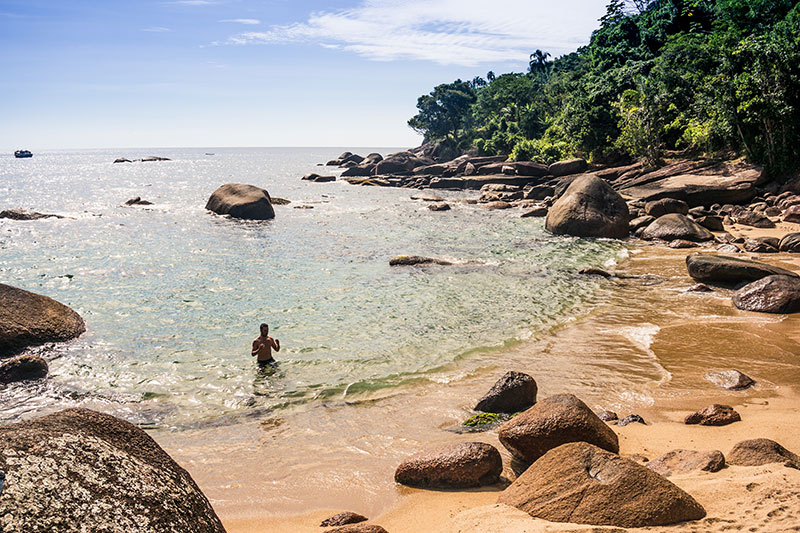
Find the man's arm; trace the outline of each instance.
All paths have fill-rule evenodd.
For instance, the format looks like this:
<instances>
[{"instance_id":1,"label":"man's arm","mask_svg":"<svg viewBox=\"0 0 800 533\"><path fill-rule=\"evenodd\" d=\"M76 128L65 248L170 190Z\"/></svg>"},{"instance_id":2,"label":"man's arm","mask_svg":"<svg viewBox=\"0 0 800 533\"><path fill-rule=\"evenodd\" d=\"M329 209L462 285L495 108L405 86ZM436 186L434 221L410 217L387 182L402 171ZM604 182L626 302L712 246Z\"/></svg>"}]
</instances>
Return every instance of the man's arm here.
<instances>
[{"instance_id":1,"label":"man's arm","mask_svg":"<svg viewBox=\"0 0 800 533\"><path fill-rule=\"evenodd\" d=\"M279 352L280 350L280 344L279 340L275 339L271 339L273 348L274 348L276 352Z\"/></svg>"},{"instance_id":2,"label":"man's arm","mask_svg":"<svg viewBox=\"0 0 800 533\"><path fill-rule=\"evenodd\" d=\"M251 356L256 356L261 346L261 344L258 339L257 339L253 341Z\"/></svg>"}]
</instances>

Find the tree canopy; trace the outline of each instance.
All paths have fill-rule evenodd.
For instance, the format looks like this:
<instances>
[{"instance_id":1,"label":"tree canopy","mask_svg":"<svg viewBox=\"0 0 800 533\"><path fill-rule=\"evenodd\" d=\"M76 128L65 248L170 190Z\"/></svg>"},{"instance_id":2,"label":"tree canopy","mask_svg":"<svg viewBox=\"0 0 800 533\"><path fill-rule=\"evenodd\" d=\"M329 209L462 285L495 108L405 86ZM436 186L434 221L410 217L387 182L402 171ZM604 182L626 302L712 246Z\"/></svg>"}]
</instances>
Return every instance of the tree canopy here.
<instances>
[{"instance_id":1,"label":"tree canopy","mask_svg":"<svg viewBox=\"0 0 800 533\"><path fill-rule=\"evenodd\" d=\"M417 101L419 113L408 122L430 142L450 137L463 149L486 154L503 154L545 162L580 154L598 161L623 153L650 162L657 162L665 150L680 150L689 153L724 152L743 155L775 174L797 169L800 150L800 3L790 0L611 0L588 45L573 53L551 60L548 53L539 49L531 54L528 73L493 74L439 86Z\"/></svg>"}]
</instances>

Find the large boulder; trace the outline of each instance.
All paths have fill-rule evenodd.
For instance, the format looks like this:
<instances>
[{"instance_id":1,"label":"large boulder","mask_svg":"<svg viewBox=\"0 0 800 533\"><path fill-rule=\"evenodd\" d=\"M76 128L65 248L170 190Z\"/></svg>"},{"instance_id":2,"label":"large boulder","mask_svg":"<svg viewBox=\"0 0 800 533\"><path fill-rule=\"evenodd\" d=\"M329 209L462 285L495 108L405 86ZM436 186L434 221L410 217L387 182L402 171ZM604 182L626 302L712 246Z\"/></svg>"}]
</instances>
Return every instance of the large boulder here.
<instances>
[{"instance_id":1,"label":"large boulder","mask_svg":"<svg viewBox=\"0 0 800 533\"><path fill-rule=\"evenodd\" d=\"M688 494L658 474L634 462L584 442L575 442L560 446L550 451L532 465L500 495L498 502L518 508L534 517L555 522L566 522L599 525L609 525L628 528L667 525L704 518L704 508Z\"/></svg>"},{"instance_id":2,"label":"large boulder","mask_svg":"<svg viewBox=\"0 0 800 533\"><path fill-rule=\"evenodd\" d=\"M49 342L66 341L77 337L85 331L84 321L77 313L68 307L50 298L0 283L0 357L12 355L30 346L40 345Z\"/></svg>"},{"instance_id":3,"label":"large boulder","mask_svg":"<svg viewBox=\"0 0 800 533\"><path fill-rule=\"evenodd\" d=\"M585 441L615 453L619 451L618 437L587 405L572 394L559 394L540 401L532 407L505 423L499 430L499 440L516 458L531 464L552 449L569 442Z\"/></svg>"},{"instance_id":4,"label":"large boulder","mask_svg":"<svg viewBox=\"0 0 800 533\"><path fill-rule=\"evenodd\" d=\"M517 175L535 177L542 177L548 174L548 166L537 163L528 161L520 161L516 162L506 163L507 165L512 166L515 170Z\"/></svg>"},{"instance_id":5,"label":"large boulder","mask_svg":"<svg viewBox=\"0 0 800 533\"><path fill-rule=\"evenodd\" d=\"M477 442L468 442L449 446L411 456L398 466L395 473L395 481L404 485L428 488L463 488L490 485L497 482L502 471L502 460L498 450L489 444Z\"/></svg>"},{"instance_id":6,"label":"large boulder","mask_svg":"<svg viewBox=\"0 0 800 533\"><path fill-rule=\"evenodd\" d=\"M695 222L684 215L677 213L669 213L658 218L645 228L641 236L644 240L652 240L656 239L665 241L682 240L697 242L713 240L714 236L710 231Z\"/></svg>"},{"instance_id":7,"label":"large boulder","mask_svg":"<svg viewBox=\"0 0 800 533\"><path fill-rule=\"evenodd\" d=\"M274 218L275 214L269 194L266 190L248 184L226 184L221 186L212 194L207 203L206 209L221 215L228 215L234 218L254 220L265 220Z\"/></svg>"},{"instance_id":8,"label":"large boulder","mask_svg":"<svg viewBox=\"0 0 800 533\"><path fill-rule=\"evenodd\" d=\"M562 195L551 207L546 218L545 228L552 233L588 237L624 238L628 236L630 216L625 200L604 181L594 176L586 175L573 180Z\"/></svg>"},{"instance_id":9,"label":"large boulder","mask_svg":"<svg viewBox=\"0 0 800 533\"><path fill-rule=\"evenodd\" d=\"M376 164L373 174L380 175L402 173L410 173L417 167L429 165L433 162L428 159L422 159L409 152L400 152L389 155L384 159Z\"/></svg>"},{"instance_id":10,"label":"large boulder","mask_svg":"<svg viewBox=\"0 0 800 533\"><path fill-rule=\"evenodd\" d=\"M800 312L800 278L794 276L772 275L751 283L741 288L734 294L732 299L735 306L742 310L777 314L794 313Z\"/></svg>"},{"instance_id":11,"label":"large boulder","mask_svg":"<svg viewBox=\"0 0 800 533\"><path fill-rule=\"evenodd\" d=\"M584 159L576 158L576 159L561 161L550 164L548 170L551 175L558 177L581 173L585 171L588 167L587 163Z\"/></svg>"},{"instance_id":12,"label":"large boulder","mask_svg":"<svg viewBox=\"0 0 800 533\"><path fill-rule=\"evenodd\" d=\"M697 471L717 472L725 466L725 457L720 451L716 450L705 451L685 450L678 449L668 452L657 458L647 463L647 468L663 476L667 477L672 475Z\"/></svg>"},{"instance_id":13,"label":"large boulder","mask_svg":"<svg viewBox=\"0 0 800 533\"><path fill-rule=\"evenodd\" d=\"M69 409L48 416L0 428L0 471L5 473L6 481L0 501L0 527L6 533L27 533L33 531L75 531L149 533L155 531L213 533L226 531L209 502L187 472L176 463L142 430L118 418L84 409Z\"/></svg>"},{"instance_id":14,"label":"large boulder","mask_svg":"<svg viewBox=\"0 0 800 533\"><path fill-rule=\"evenodd\" d=\"M492 387L479 401L475 407L476 411L495 413L515 413L527 409L536 403L537 385L534 379L530 376L521 372L509 371L498 380Z\"/></svg>"},{"instance_id":15,"label":"large boulder","mask_svg":"<svg viewBox=\"0 0 800 533\"><path fill-rule=\"evenodd\" d=\"M29 355L23 355L0 362L0 383L6 384L15 382L37 380L46 377L48 373L48 366L45 360L39 356Z\"/></svg>"},{"instance_id":16,"label":"large boulder","mask_svg":"<svg viewBox=\"0 0 800 533\"><path fill-rule=\"evenodd\" d=\"M800 233L791 233L784 236L779 242L779 249L781 252L796 253L800 253Z\"/></svg>"},{"instance_id":17,"label":"large boulder","mask_svg":"<svg viewBox=\"0 0 800 533\"><path fill-rule=\"evenodd\" d=\"M789 467L800 469L800 456L788 450L775 441L769 439L760 438L738 442L728 454L728 464L744 466L759 466L774 463L782 463Z\"/></svg>"},{"instance_id":18,"label":"large boulder","mask_svg":"<svg viewBox=\"0 0 800 533\"><path fill-rule=\"evenodd\" d=\"M366 177L372 175L375 168L375 163L368 163L347 168L341 175L341 177Z\"/></svg>"},{"instance_id":19,"label":"large boulder","mask_svg":"<svg viewBox=\"0 0 800 533\"><path fill-rule=\"evenodd\" d=\"M686 258L687 268L690 276L697 281L708 283L737 284L743 282L752 282L771 275L782 275L797 276L793 272L777 267L755 261L715 255L714 254L690 254Z\"/></svg>"}]
</instances>

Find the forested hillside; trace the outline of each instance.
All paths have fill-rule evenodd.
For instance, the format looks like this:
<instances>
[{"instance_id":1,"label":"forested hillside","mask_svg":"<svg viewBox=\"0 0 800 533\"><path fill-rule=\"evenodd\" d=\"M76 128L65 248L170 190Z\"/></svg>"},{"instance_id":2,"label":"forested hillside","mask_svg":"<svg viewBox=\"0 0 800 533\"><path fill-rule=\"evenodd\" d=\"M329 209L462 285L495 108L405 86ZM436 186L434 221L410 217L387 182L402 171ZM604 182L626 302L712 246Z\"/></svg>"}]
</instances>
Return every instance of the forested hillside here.
<instances>
[{"instance_id":1,"label":"forested hillside","mask_svg":"<svg viewBox=\"0 0 800 533\"><path fill-rule=\"evenodd\" d=\"M678 150L690 155L724 152L745 156L776 176L797 169L800 155L800 3L790 0L611 0L588 45L571 54L553 59L539 49L532 55L528 72L493 75L440 85L418 99L419 112L408 124L430 141L445 141L463 151L475 151L483 155L509 154L512 159L550 162L579 154L599 162L631 156L654 164L668 151Z\"/></svg>"}]
</instances>

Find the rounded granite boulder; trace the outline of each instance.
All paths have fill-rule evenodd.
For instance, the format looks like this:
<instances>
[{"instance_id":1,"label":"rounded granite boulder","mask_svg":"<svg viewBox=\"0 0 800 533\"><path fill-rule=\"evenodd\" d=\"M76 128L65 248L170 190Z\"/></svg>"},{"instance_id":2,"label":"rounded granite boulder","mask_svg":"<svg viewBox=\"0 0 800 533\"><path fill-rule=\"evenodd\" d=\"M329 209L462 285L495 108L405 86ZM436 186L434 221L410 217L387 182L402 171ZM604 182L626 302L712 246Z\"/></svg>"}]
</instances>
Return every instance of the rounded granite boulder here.
<instances>
[{"instance_id":1,"label":"rounded granite boulder","mask_svg":"<svg viewBox=\"0 0 800 533\"><path fill-rule=\"evenodd\" d=\"M395 482L409 486L431 488L460 488L477 487L496 483L502 471L502 460L498 450L489 444L477 442L468 442L440 448L411 456L398 466L395 473Z\"/></svg>"},{"instance_id":2,"label":"rounded granite boulder","mask_svg":"<svg viewBox=\"0 0 800 533\"><path fill-rule=\"evenodd\" d=\"M251 185L243 184L226 184L219 187L211 196L206 205L206 209L221 215L228 215L234 218L253 220L266 220L274 218L275 214L269 193L265 190Z\"/></svg>"},{"instance_id":3,"label":"rounded granite boulder","mask_svg":"<svg viewBox=\"0 0 800 533\"><path fill-rule=\"evenodd\" d=\"M557 235L569 235L585 237L626 238L629 232L630 213L626 201L603 180L591 175L586 175L575 178L549 210L544 224L548 231Z\"/></svg>"}]
</instances>

